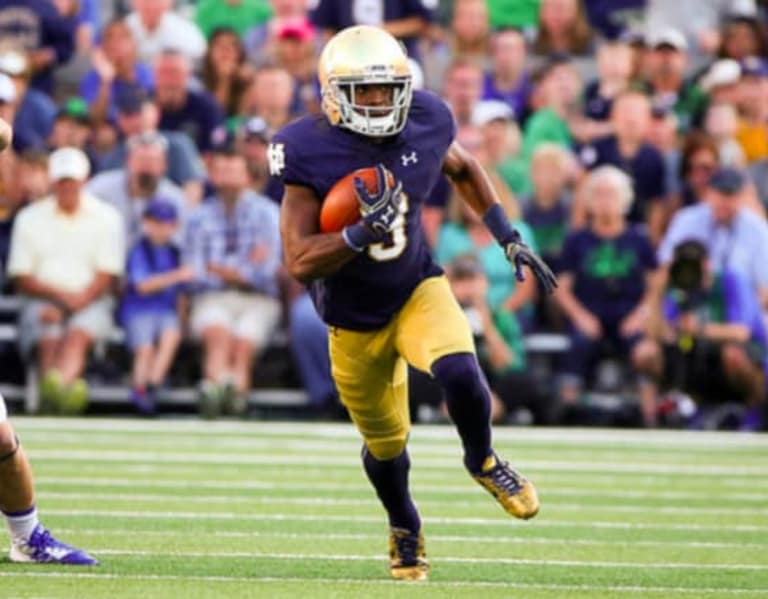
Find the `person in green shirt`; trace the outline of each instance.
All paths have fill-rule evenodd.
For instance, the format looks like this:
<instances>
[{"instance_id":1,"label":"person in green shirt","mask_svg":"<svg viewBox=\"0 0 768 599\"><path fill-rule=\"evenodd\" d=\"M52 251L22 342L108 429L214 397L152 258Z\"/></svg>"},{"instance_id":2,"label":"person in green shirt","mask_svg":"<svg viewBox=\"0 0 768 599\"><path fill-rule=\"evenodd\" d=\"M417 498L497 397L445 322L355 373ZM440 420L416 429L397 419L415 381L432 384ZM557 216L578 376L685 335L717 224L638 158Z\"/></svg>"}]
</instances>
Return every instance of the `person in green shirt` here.
<instances>
[{"instance_id":1,"label":"person in green shirt","mask_svg":"<svg viewBox=\"0 0 768 599\"><path fill-rule=\"evenodd\" d=\"M552 143L569 149L573 145L574 139L571 123L582 119L579 108L582 90L582 82L578 73L569 60L561 58L557 58L544 65L536 77L537 89L534 94L538 101L537 109L527 121L523 134L521 157L525 165L524 173L529 173L531 160L537 147L544 143ZM519 193L529 194L532 190L530 178L526 176L525 181L518 183L522 188Z\"/></svg>"},{"instance_id":2,"label":"person in green shirt","mask_svg":"<svg viewBox=\"0 0 768 599\"><path fill-rule=\"evenodd\" d=\"M267 0L198 0L195 17L197 25L208 39L213 31L222 27L232 28L242 37L252 27L265 23L272 15L272 10Z\"/></svg>"},{"instance_id":3,"label":"person in green shirt","mask_svg":"<svg viewBox=\"0 0 768 599\"><path fill-rule=\"evenodd\" d=\"M538 24L539 18L539 8L540 0L487 0L491 25L493 29L508 28L516 28L524 30L534 30Z\"/></svg>"},{"instance_id":4,"label":"person in green shirt","mask_svg":"<svg viewBox=\"0 0 768 599\"><path fill-rule=\"evenodd\" d=\"M546 142L555 143L568 148L573 144L573 137L569 123L569 116L577 114L582 92L582 82L578 73L570 61L564 58L557 58L551 60L541 68L536 77L537 90L534 94L538 100L538 106L527 122L524 131L522 149L522 154L529 162L537 145Z\"/></svg>"}]
</instances>

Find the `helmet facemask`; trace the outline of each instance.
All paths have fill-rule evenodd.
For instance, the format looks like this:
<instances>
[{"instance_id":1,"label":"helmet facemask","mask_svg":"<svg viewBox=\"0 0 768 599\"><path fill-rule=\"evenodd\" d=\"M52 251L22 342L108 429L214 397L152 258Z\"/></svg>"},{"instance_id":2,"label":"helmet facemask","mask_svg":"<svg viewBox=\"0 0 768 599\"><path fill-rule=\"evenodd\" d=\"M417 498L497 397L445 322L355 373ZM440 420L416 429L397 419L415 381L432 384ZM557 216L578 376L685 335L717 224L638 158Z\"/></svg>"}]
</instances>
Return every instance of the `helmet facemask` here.
<instances>
[{"instance_id":1,"label":"helmet facemask","mask_svg":"<svg viewBox=\"0 0 768 599\"><path fill-rule=\"evenodd\" d=\"M329 80L323 91L323 105L338 111L339 119L337 125L362 135L373 137L385 137L398 134L405 126L412 98L412 77L409 75L391 76L385 79L353 77L340 77ZM365 85L390 85L392 89L392 106L371 106L354 103L355 87Z\"/></svg>"}]
</instances>

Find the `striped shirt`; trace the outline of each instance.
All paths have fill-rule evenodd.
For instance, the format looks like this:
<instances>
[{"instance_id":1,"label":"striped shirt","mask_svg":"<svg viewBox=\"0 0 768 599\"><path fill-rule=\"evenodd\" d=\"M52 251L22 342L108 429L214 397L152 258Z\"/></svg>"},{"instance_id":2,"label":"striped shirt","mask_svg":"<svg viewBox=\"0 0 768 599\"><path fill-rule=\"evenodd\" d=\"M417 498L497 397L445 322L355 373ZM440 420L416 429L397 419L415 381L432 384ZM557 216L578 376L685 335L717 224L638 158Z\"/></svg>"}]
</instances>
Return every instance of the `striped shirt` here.
<instances>
[{"instance_id":1,"label":"striped shirt","mask_svg":"<svg viewBox=\"0 0 768 599\"><path fill-rule=\"evenodd\" d=\"M227 285L216 275L208 272L209 265L223 266L236 269L249 283L253 290L275 297L278 293L277 274L281 260L278 207L268 199L251 191L245 191L241 195L231 213L227 214L223 201L215 196L207 199L189 219L183 253L185 263L195 269L198 277L192 287L197 291L225 289Z\"/></svg>"}]
</instances>

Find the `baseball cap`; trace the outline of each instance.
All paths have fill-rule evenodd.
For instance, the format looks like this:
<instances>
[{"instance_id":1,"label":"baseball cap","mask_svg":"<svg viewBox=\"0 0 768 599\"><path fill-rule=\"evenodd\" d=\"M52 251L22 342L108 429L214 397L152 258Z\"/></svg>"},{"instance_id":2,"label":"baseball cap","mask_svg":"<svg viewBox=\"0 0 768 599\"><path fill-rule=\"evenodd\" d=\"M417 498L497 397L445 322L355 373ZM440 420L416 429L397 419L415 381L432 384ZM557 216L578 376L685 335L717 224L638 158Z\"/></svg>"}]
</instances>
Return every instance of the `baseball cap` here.
<instances>
[{"instance_id":1,"label":"baseball cap","mask_svg":"<svg viewBox=\"0 0 768 599\"><path fill-rule=\"evenodd\" d=\"M0 103L4 103L8 104L13 103L16 99L16 89L13 82L8 75L0 72Z\"/></svg>"},{"instance_id":2,"label":"baseball cap","mask_svg":"<svg viewBox=\"0 0 768 599\"><path fill-rule=\"evenodd\" d=\"M239 136L243 139L247 141L257 138L265 143L269 143L271 136L271 131L269 126L263 118L256 116L249 118L242 123L238 131Z\"/></svg>"},{"instance_id":3,"label":"baseball cap","mask_svg":"<svg viewBox=\"0 0 768 599\"><path fill-rule=\"evenodd\" d=\"M158 196L151 199L147 204L143 212L143 217L163 222L178 222L178 212L176 207L171 201L166 198Z\"/></svg>"},{"instance_id":4,"label":"baseball cap","mask_svg":"<svg viewBox=\"0 0 768 599\"><path fill-rule=\"evenodd\" d=\"M50 155L49 162L49 176L52 181L58 181L64 179L72 179L80 181L84 181L88 176L90 172L90 164L86 155L79 149L72 147L64 147L55 151Z\"/></svg>"},{"instance_id":5,"label":"baseball cap","mask_svg":"<svg viewBox=\"0 0 768 599\"><path fill-rule=\"evenodd\" d=\"M275 32L278 39L295 39L304 42L313 40L315 36L315 31L313 25L305 18L291 18L286 19L279 23Z\"/></svg>"},{"instance_id":6,"label":"baseball cap","mask_svg":"<svg viewBox=\"0 0 768 599\"><path fill-rule=\"evenodd\" d=\"M764 78L768 77L768 61L762 58L755 56L751 56L742 60L741 65L741 70L742 76L747 76Z\"/></svg>"},{"instance_id":7,"label":"baseball cap","mask_svg":"<svg viewBox=\"0 0 768 599\"><path fill-rule=\"evenodd\" d=\"M232 130L226 126L222 125L213 129L210 136L211 146L211 151L216 154L220 154L233 155L237 153L236 136Z\"/></svg>"},{"instance_id":8,"label":"baseball cap","mask_svg":"<svg viewBox=\"0 0 768 599\"><path fill-rule=\"evenodd\" d=\"M746 177L743 172L735 168L729 167L721 167L712 175L709 184L712 188L723 194L730 195L736 194L742 190L746 183Z\"/></svg>"},{"instance_id":9,"label":"baseball cap","mask_svg":"<svg viewBox=\"0 0 768 599\"><path fill-rule=\"evenodd\" d=\"M84 124L89 124L90 120L89 107L87 103L83 98L77 97L71 97L66 100L60 108L57 114L57 118L66 117Z\"/></svg>"},{"instance_id":10,"label":"baseball cap","mask_svg":"<svg viewBox=\"0 0 768 599\"><path fill-rule=\"evenodd\" d=\"M510 106L505 102L498 100L484 100L476 103L472 111L471 120L472 124L476 126L483 126L491 122L498 120L509 121L514 119L514 112Z\"/></svg>"},{"instance_id":11,"label":"baseball cap","mask_svg":"<svg viewBox=\"0 0 768 599\"><path fill-rule=\"evenodd\" d=\"M124 89L119 93L115 99L116 106L119 113L130 115L139 113L146 102L150 101L149 94L141 87L135 85Z\"/></svg>"},{"instance_id":12,"label":"baseball cap","mask_svg":"<svg viewBox=\"0 0 768 599\"><path fill-rule=\"evenodd\" d=\"M742 69L739 63L732 59L720 59L713 63L702 78L700 84L703 91L709 92L717 87L736 84L740 79L742 74Z\"/></svg>"},{"instance_id":13,"label":"baseball cap","mask_svg":"<svg viewBox=\"0 0 768 599\"><path fill-rule=\"evenodd\" d=\"M647 45L654 49L658 49L664 47L670 47L678 51L684 51L688 49L688 43L683 33L677 29L672 27L665 27L648 33L647 40Z\"/></svg>"},{"instance_id":14,"label":"baseball cap","mask_svg":"<svg viewBox=\"0 0 768 599\"><path fill-rule=\"evenodd\" d=\"M11 76L20 76L27 72L28 62L26 55L16 50L9 49L2 52L0 52L0 72L4 73Z\"/></svg>"}]
</instances>

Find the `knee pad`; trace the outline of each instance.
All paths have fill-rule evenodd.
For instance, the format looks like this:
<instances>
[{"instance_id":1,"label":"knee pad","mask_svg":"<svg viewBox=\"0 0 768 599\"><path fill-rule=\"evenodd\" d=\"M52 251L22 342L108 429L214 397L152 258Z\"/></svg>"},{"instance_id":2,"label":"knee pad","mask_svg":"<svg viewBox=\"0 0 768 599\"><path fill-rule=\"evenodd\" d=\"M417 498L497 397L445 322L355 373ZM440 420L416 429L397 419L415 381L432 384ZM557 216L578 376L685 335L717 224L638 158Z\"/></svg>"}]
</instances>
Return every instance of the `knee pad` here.
<instances>
[{"instance_id":1,"label":"knee pad","mask_svg":"<svg viewBox=\"0 0 768 599\"><path fill-rule=\"evenodd\" d=\"M365 438L365 447L370 454L378 461L386 461L395 459L405 451L407 443L407 432L404 432L402 435L378 438Z\"/></svg>"},{"instance_id":2,"label":"knee pad","mask_svg":"<svg viewBox=\"0 0 768 599\"><path fill-rule=\"evenodd\" d=\"M486 386L484 377L474 354L466 353L458 353L445 356L435 361L432 366L432 373L435 378L448 393L466 395L484 391Z\"/></svg>"}]
</instances>

